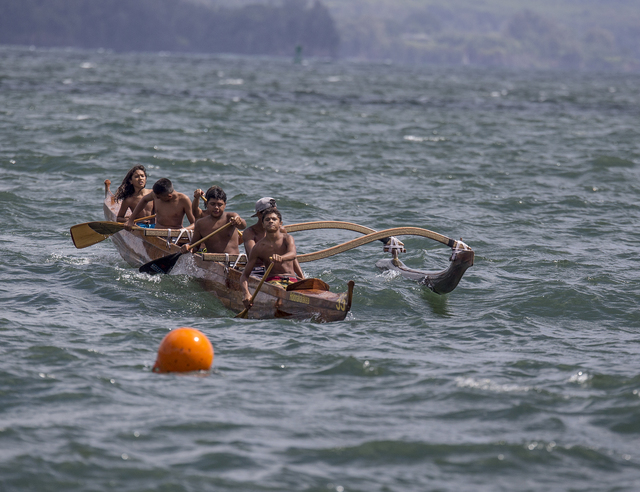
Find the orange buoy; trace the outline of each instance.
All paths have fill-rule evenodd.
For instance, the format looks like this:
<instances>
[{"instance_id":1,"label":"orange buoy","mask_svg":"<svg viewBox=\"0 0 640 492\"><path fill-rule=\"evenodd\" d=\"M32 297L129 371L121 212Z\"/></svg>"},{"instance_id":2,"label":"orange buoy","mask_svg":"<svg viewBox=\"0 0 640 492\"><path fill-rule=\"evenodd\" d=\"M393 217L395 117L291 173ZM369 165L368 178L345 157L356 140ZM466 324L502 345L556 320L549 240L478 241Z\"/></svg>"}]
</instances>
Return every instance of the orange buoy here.
<instances>
[{"instance_id":1,"label":"orange buoy","mask_svg":"<svg viewBox=\"0 0 640 492\"><path fill-rule=\"evenodd\" d=\"M185 372L203 370L210 370L214 356L213 346L204 334L198 330L186 327L181 327L173 330L166 335L162 341L159 348L157 359L152 371L161 373L170 372Z\"/></svg>"}]
</instances>

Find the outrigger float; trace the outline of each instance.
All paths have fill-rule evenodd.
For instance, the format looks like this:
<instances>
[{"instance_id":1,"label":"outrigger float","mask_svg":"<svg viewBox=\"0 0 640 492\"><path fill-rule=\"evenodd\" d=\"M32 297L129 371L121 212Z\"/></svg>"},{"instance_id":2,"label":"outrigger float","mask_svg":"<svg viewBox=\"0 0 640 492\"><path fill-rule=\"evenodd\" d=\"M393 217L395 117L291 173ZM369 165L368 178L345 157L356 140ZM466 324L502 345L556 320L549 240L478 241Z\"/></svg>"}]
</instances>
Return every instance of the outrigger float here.
<instances>
[{"instance_id":1,"label":"outrigger float","mask_svg":"<svg viewBox=\"0 0 640 492\"><path fill-rule=\"evenodd\" d=\"M303 263L328 257L379 240L385 243L383 251L391 253L392 257L378 261L375 265L382 270L392 270L427 287L437 294L446 294L455 289L466 270L473 265L474 251L464 243L425 229L414 227L399 227L378 231L353 223L337 221L316 221L285 226L288 233L319 229L342 229L359 233L363 236L333 247L316 252L298 255L298 262ZM268 283L260 284L260 278L249 277L249 291L259 290L247 317L257 319L285 318L292 319L309 319L325 322L343 320L351 308L355 281L348 281L346 292L334 293L323 280L315 278L307 278L284 288ZM180 246L188 241L184 230L159 229L135 227L130 231L124 230L124 224L116 222L119 205L110 189L111 181L105 180L104 216L107 222L89 222L71 227L72 240L77 248L83 248L111 237L119 253L128 264L136 268L180 251ZM237 313L242 312L244 308L240 286L240 277L247 258L244 254L232 255L213 253L183 254L177 261L174 273L186 274L195 278L206 291L210 292L227 308ZM397 256L406 251L403 244L395 236L410 235L426 237L449 246L453 250L448 268L439 272L426 272L408 268Z\"/></svg>"}]
</instances>

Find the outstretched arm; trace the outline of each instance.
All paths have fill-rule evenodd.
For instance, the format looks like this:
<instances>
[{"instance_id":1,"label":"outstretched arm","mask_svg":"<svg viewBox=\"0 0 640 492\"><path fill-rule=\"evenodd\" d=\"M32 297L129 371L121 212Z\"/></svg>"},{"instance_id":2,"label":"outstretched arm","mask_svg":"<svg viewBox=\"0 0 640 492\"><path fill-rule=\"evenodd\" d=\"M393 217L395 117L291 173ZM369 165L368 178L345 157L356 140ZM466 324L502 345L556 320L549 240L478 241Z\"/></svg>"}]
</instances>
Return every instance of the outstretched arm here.
<instances>
[{"instance_id":1,"label":"outstretched arm","mask_svg":"<svg viewBox=\"0 0 640 492\"><path fill-rule=\"evenodd\" d=\"M200 197L204 197L205 193L202 189L196 189L194 192L194 197L191 206L191 210L196 220L203 217L204 215L203 211L199 206Z\"/></svg>"},{"instance_id":2,"label":"outstretched arm","mask_svg":"<svg viewBox=\"0 0 640 492\"><path fill-rule=\"evenodd\" d=\"M140 200L130 216L129 217L125 225L126 230L131 230L134 224L134 218L145 208L147 204L155 198L155 194L152 192L147 194L142 198Z\"/></svg>"},{"instance_id":3,"label":"outstretched arm","mask_svg":"<svg viewBox=\"0 0 640 492\"><path fill-rule=\"evenodd\" d=\"M191 245L198 241L202 238L202 235L200 229L196 224L193 229L194 229L190 242L188 244L184 244L181 248L181 252L186 254L189 250L193 253L195 252L194 248L191 248Z\"/></svg>"},{"instance_id":4,"label":"outstretched arm","mask_svg":"<svg viewBox=\"0 0 640 492\"><path fill-rule=\"evenodd\" d=\"M126 213L129 208L130 199L126 197L126 199L122 201L121 206L118 212L117 217L117 222L126 222L127 218L125 217Z\"/></svg>"},{"instance_id":5,"label":"outstretched arm","mask_svg":"<svg viewBox=\"0 0 640 492\"><path fill-rule=\"evenodd\" d=\"M229 213L229 217L228 222L232 223L236 228L240 230L244 230L246 227L246 221L239 216L238 214L234 213Z\"/></svg>"},{"instance_id":6,"label":"outstretched arm","mask_svg":"<svg viewBox=\"0 0 640 492\"><path fill-rule=\"evenodd\" d=\"M190 224L194 224L196 220L193 212L192 211L192 206L190 206L188 197L185 196L187 195L181 195L183 196L185 201L183 209L188 219Z\"/></svg>"},{"instance_id":7,"label":"outstretched arm","mask_svg":"<svg viewBox=\"0 0 640 492\"><path fill-rule=\"evenodd\" d=\"M273 262L280 262L291 261L296 260L297 256L295 244L293 237L287 234L285 237L285 244L287 248L287 252L283 255L273 254L272 257Z\"/></svg>"}]
</instances>

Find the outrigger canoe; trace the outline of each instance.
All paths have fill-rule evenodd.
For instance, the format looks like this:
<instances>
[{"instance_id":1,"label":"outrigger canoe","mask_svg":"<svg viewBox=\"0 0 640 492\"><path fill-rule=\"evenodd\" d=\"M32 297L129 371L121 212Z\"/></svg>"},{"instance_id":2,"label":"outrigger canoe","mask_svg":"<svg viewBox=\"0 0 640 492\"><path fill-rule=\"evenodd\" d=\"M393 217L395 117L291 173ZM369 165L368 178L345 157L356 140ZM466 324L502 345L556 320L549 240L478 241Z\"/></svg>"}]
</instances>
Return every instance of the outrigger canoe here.
<instances>
[{"instance_id":1,"label":"outrigger canoe","mask_svg":"<svg viewBox=\"0 0 640 492\"><path fill-rule=\"evenodd\" d=\"M298 255L298 261L302 263L325 258L378 240L384 242L384 251L391 253L391 258L379 260L375 265L382 270L394 270L404 277L416 281L438 294L447 294L456 288L467 269L473 265L474 251L461 240L457 241L432 231L415 227L399 227L378 231L353 223L337 221L320 221L286 225L288 233L318 229L342 229L357 232L363 236L330 248L315 252ZM308 278L284 288L268 283L260 284L260 278L249 277L249 291L258 292L247 317L260 319L275 318L310 319L326 322L343 320L351 308L354 282L349 280L346 292L337 293L331 292L329 286L320 279ZM115 222L119 205L110 189L110 180L105 180L104 216L107 222L91 222L71 227L71 235L76 247L84 248L110 237L123 259L133 267L140 267L180 251L180 246L188 241L184 230L156 229L137 227L130 231L124 230L124 225ZM212 293L224 306L233 311L240 312L244 309L239 281L246 259L245 255L230 255L211 253L180 254L173 272L187 274L197 279L204 289ZM427 272L407 267L397 256L405 251L404 245L395 236L409 235L425 237L446 245L452 249L448 268L435 272ZM141 271L150 271L141 267Z\"/></svg>"},{"instance_id":2,"label":"outrigger canoe","mask_svg":"<svg viewBox=\"0 0 640 492\"><path fill-rule=\"evenodd\" d=\"M261 319L279 318L304 319L326 322L343 320L351 308L354 282L349 280L347 291L339 293L331 292L328 285L322 280L314 278L307 278L285 288L267 283L263 284L255 299L252 307L248 312L248 318ZM211 293L227 308L237 313L241 312L244 308L240 286L241 267L246 263L246 257L242 255L231 255L207 253L183 254L174 267L174 273L185 273L195 278L205 290ZM180 230L135 228L131 231L121 230L115 234L104 229L105 235L109 235L122 258L130 265L137 268L146 263L180 251L180 245L188 240ZM115 222L119 205L110 189L110 180L105 182L104 216L107 221ZM254 292L260 282L259 278L249 277L249 291ZM171 241L178 238L178 245Z\"/></svg>"}]
</instances>

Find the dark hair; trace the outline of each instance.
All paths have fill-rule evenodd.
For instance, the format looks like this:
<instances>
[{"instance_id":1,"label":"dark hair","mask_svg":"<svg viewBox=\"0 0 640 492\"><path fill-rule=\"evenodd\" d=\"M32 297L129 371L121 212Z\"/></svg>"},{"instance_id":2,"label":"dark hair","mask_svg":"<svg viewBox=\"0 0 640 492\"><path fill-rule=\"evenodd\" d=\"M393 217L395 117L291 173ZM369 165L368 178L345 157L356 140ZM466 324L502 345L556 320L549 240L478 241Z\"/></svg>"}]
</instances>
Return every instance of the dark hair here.
<instances>
[{"instance_id":1,"label":"dark hair","mask_svg":"<svg viewBox=\"0 0 640 492\"><path fill-rule=\"evenodd\" d=\"M264 222L264 219L270 214L276 214L279 219L281 223L282 221L282 216L278 209L274 207L270 207L262 212L261 222Z\"/></svg>"},{"instance_id":2,"label":"dark hair","mask_svg":"<svg viewBox=\"0 0 640 492\"><path fill-rule=\"evenodd\" d=\"M168 194L174 192L173 186L170 180L166 178L160 178L153 186L153 191L156 196Z\"/></svg>"},{"instance_id":3,"label":"dark hair","mask_svg":"<svg viewBox=\"0 0 640 492\"><path fill-rule=\"evenodd\" d=\"M121 201L131 196L135 193L135 187L130 182L134 173L139 170L143 171L147 178L147 173L145 167L142 165L136 165L129 170L123 180L121 185L117 189L115 193L115 200Z\"/></svg>"},{"instance_id":4,"label":"dark hair","mask_svg":"<svg viewBox=\"0 0 640 492\"><path fill-rule=\"evenodd\" d=\"M212 199L217 200L221 200L227 203L227 197L225 192L220 187L216 186L211 186L207 191L205 195L205 199L207 202Z\"/></svg>"}]
</instances>

